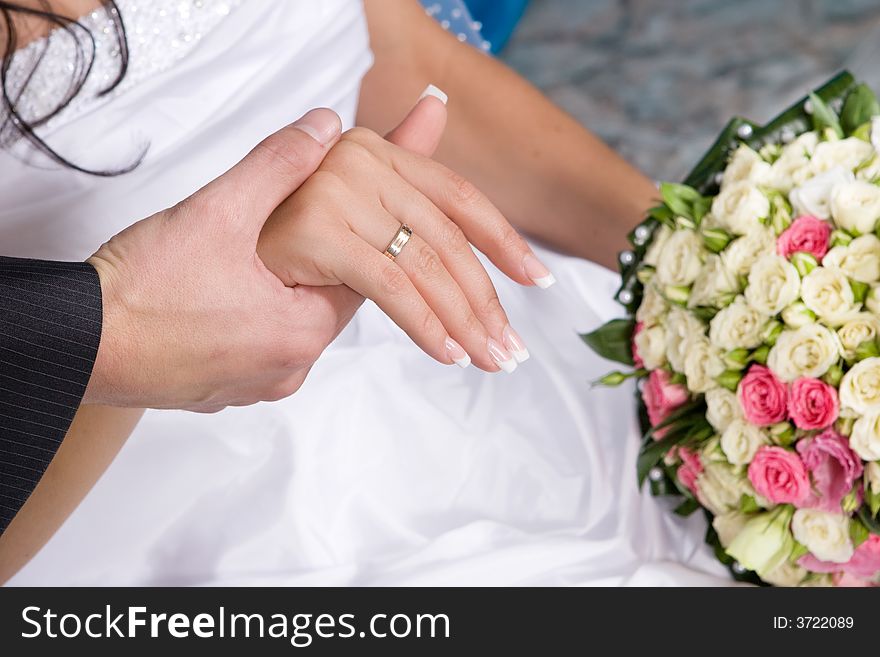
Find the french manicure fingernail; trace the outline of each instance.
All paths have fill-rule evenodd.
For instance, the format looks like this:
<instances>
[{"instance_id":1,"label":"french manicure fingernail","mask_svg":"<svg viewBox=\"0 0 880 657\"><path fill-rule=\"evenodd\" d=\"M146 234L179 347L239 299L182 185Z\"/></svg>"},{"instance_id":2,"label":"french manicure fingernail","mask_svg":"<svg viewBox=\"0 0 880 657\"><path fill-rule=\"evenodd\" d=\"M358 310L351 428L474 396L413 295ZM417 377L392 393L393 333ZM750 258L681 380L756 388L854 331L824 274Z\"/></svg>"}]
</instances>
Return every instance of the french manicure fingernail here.
<instances>
[{"instance_id":1,"label":"french manicure fingernail","mask_svg":"<svg viewBox=\"0 0 880 657\"><path fill-rule=\"evenodd\" d=\"M341 122L338 115L332 110L325 108L316 108L308 112L303 116L292 124L292 126L304 132L321 144L325 146L340 134L341 130Z\"/></svg>"},{"instance_id":2,"label":"french manicure fingernail","mask_svg":"<svg viewBox=\"0 0 880 657\"><path fill-rule=\"evenodd\" d=\"M499 343L490 337L488 340L488 348L489 354L494 363L502 370L508 373L512 373L517 367L517 362L513 356Z\"/></svg>"},{"instance_id":3,"label":"french manicure fingernail","mask_svg":"<svg viewBox=\"0 0 880 657\"><path fill-rule=\"evenodd\" d=\"M504 346L510 353L518 363L522 363L529 359L530 355L528 350L522 338L514 331L509 324L503 330L502 338Z\"/></svg>"},{"instance_id":4,"label":"french manicure fingernail","mask_svg":"<svg viewBox=\"0 0 880 657\"><path fill-rule=\"evenodd\" d=\"M548 288L556 282L556 279L546 266L532 254L527 254L523 260L523 268L526 275L536 286L542 289Z\"/></svg>"},{"instance_id":5,"label":"french manicure fingernail","mask_svg":"<svg viewBox=\"0 0 880 657\"><path fill-rule=\"evenodd\" d=\"M447 104L448 98L447 94L433 84L429 84L422 93L419 98L419 102L423 99L428 96L432 96L436 98L441 101L444 105Z\"/></svg>"},{"instance_id":6,"label":"french manicure fingernail","mask_svg":"<svg viewBox=\"0 0 880 657\"><path fill-rule=\"evenodd\" d=\"M447 353L452 361L461 368L465 368L469 366L472 360L459 343L458 343L450 337L446 337L446 345Z\"/></svg>"}]
</instances>

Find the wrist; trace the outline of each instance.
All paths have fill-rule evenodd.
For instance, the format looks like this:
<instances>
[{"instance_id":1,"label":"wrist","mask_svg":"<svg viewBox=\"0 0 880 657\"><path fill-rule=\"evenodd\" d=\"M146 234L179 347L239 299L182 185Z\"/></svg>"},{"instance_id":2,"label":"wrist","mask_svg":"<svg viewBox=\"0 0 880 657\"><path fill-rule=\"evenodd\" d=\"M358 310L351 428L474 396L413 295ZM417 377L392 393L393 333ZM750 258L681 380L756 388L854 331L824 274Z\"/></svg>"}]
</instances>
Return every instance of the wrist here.
<instances>
[{"instance_id":1,"label":"wrist","mask_svg":"<svg viewBox=\"0 0 880 657\"><path fill-rule=\"evenodd\" d=\"M126 406L126 374L123 364L130 361L129 354L131 341L128 337L131 331L131 324L127 318L129 314L120 287L119 277L115 268L107 258L102 255L103 248L86 261L96 270L100 282L103 312L101 337L98 350L90 379L82 403Z\"/></svg>"}]
</instances>

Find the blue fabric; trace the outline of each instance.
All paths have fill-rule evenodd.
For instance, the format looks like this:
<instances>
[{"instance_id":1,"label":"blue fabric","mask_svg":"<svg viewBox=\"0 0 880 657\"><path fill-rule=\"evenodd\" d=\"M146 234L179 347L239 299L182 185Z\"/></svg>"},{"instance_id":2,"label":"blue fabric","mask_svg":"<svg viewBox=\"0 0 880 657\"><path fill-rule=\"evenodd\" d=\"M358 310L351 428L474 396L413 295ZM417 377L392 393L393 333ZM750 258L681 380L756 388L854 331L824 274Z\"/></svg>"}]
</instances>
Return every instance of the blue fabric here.
<instances>
[{"instance_id":1,"label":"blue fabric","mask_svg":"<svg viewBox=\"0 0 880 657\"><path fill-rule=\"evenodd\" d=\"M434 17L445 29L454 34L462 41L467 42L486 51L498 53L508 40L528 3L528 0L421 0L428 14Z\"/></svg>"},{"instance_id":2,"label":"blue fabric","mask_svg":"<svg viewBox=\"0 0 880 657\"><path fill-rule=\"evenodd\" d=\"M474 19L482 24L481 32L484 39L490 42L492 53L498 53L508 41L530 0L466 0L467 5Z\"/></svg>"}]
</instances>

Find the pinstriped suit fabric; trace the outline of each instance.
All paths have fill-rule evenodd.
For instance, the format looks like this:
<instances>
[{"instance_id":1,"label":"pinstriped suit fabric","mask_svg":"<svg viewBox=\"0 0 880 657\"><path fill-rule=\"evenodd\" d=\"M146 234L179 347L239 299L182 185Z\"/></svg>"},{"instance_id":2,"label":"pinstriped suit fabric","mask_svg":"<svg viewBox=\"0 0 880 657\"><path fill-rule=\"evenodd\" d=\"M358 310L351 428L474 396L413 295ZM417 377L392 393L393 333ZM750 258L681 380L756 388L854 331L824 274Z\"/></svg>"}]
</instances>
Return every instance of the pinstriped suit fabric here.
<instances>
[{"instance_id":1,"label":"pinstriped suit fabric","mask_svg":"<svg viewBox=\"0 0 880 657\"><path fill-rule=\"evenodd\" d=\"M81 401L93 367L101 335L102 315L101 289L97 273L88 263L53 262L0 257L0 533L4 530L38 483L62 441Z\"/></svg>"}]
</instances>

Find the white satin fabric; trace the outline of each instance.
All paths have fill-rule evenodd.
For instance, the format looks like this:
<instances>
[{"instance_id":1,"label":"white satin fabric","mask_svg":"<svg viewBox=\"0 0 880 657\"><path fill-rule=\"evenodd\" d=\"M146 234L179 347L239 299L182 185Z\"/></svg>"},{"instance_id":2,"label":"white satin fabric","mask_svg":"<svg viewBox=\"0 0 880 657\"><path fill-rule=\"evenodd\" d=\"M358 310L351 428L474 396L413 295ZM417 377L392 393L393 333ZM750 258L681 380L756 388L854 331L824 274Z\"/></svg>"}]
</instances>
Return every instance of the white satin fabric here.
<instances>
[{"instance_id":1,"label":"white satin fabric","mask_svg":"<svg viewBox=\"0 0 880 657\"><path fill-rule=\"evenodd\" d=\"M590 353L576 335L619 312L611 300L617 277L591 263L538 250L560 281L548 291L520 288L489 268L513 324L528 344L533 357L511 376L442 366L428 359L370 302L320 359L302 390L289 400L210 415L149 411L113 465L53 539L10 583L14 585L515 585L726 584L728 579L701 540L706 525L698 515L684 520L670 514L668 504L636 489L634 466L638 445L631 388L591 390L588 383L612 366ZM51 144L93 166L124 151L138 134L153 144L144 165L130 175L103 181L61 170L28 168L8 154L0 155L0 248L6 254L80 259L129 222L178 201L237 161L257 140L316 105L332 106L352 124L360 78L371 62L361 7L351 0L279 2L249 0L220 25L181 63L51 132Z\"/></svg>"}]
</instances>

